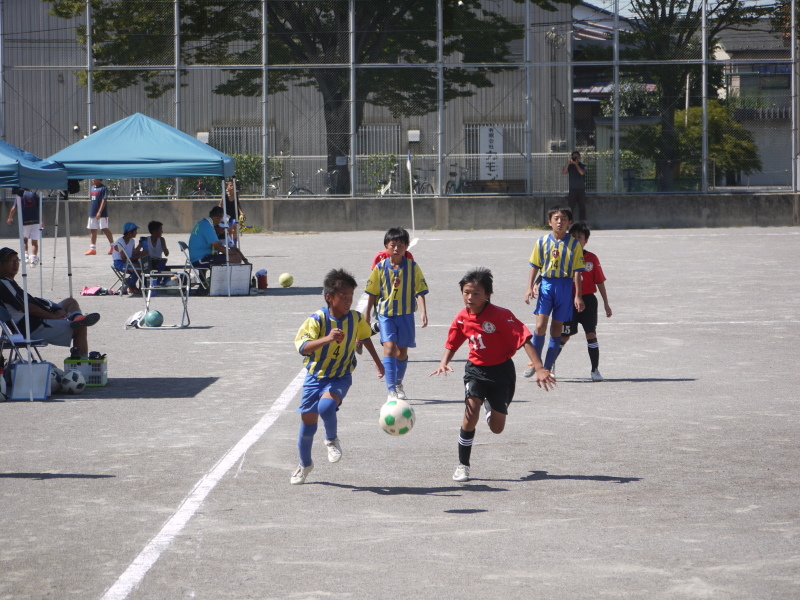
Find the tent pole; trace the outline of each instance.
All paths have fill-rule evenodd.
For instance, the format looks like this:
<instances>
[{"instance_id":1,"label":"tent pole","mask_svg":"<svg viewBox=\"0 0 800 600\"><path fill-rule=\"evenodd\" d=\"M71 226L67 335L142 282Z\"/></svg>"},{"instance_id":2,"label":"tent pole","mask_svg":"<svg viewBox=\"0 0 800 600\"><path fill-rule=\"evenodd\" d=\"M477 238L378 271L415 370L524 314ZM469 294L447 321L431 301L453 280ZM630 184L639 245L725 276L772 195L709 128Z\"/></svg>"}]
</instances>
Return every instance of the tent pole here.
<instances>
[{"instance_id":1,"label":"tent pole","mask_svg":"<svg viewBox=\"0 0 800 600\"><path fill-rule=\"evenodd\" d=\"M38 241L38 252L37 256L39 263L38 265L40 289L40 297L44 297L43 278L43 268L44 268L42 259L44 254L43 207L43 195L39 194L39 234L40 238ZM31 257L32 255L33 239L30 240L31 252Z\"/></svg>"},{"instance_id":2,"label":"tent pole","mask_svg":"<svg viewBox=\"0 0 800 600\"><path fill-rule=\"evenodd\" d=\"M230 261L228 227L224 228L225 242L225 249L228 278L227 286L228 290L228 297L231 297L231 285L232 271ZM226 193L226 181L224 176L222 179L222 205L224 213L224 219L229 225L227 212ZM235 196L235 187L234 189L234 198Z\"/></svg>"},{"instance_id":3,"label":"tent pole","mask_svg":"<svg viewBox=\"0 0 800 600\"><path fill-rule=\"evenodd\" d=\"M67 262L67 273L69 289L69 298L73 297L72 279L71 260L70 225L69 202L69 195L67 192L65 200L65 218L66 230L65 234Z\"/></svg>"},{"instance_id":4,"label":"tent pole","mask_svg":"<svg viewBox=\"0 0 800 600\"><path fill-rule=\"evenodd\" d=\"M51 292L54 288L55 269L58 233L60 207L61 191L57 195L57 201L55 213L54 230L54 236L53 259L51 271Z\"/></svg>"},{"instance_id":5,"label":"tent pole","mask_svg":"<svg viewBox=\"0 0 800 600\"><path fill-rule=\"evenodd\" d=\"M15 200L18 218L19 244L19 255L21 266L23 286L23 300L24 314L25 334L26 340L30 341L31 337L30 318L28 296L27 273L26 263L22 259L25 253L24 248L24 240L21 196L17 195ZM31 343L27 343L27 350L29 370L29 401L33 401L33 369L32 365L33 359L30 344Z\"/></svg>"}]
</instances>

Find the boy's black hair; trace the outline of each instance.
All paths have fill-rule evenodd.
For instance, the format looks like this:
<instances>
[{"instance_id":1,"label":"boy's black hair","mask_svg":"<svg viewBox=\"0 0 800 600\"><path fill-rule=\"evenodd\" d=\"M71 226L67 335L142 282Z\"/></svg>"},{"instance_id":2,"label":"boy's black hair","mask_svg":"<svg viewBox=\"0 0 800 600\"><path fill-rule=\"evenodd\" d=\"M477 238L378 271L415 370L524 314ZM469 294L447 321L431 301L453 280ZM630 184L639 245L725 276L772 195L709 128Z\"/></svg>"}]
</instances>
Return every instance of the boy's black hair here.
<instances>
[{"instance_id":1,"label":"boy's black hair","mask_svg":"<svg viewBox=\"0 0 800 600\"><path fill-rule=\"evenodd\" d=\"M581 153L577 150L573 150L570 156L573 157L577 154L580 159Z\"/></svg>"},{"instance_id":2,"label":"boy's black hair","mask_svg":"<svg viewBox=\"0 0 800 600\"><path fill-rule=\"evenodd\" d=\"M156 221L152 221L148 223L148 230L150 234L152 234L158 229L163 227L163 223Z\"/></svg>"},{"instance_id":3,"label":"boy's black hair","mask_svg":"<svg viewBox=\"0 0 800 600\"><path fill-rule=\"evenodd\" d=\"M214 206L210 211L208 216L212 218L216 216L222 217L225 213L223 208L219 206Z\"/></svg>"},{"instance_id":4,"label":"boy's black hair","mask_svg":"<svg viewBox=\"0 0 800 600\"><path fill-rule=\"evenodd\" d=\"M488 298L493 294L493 276L491 272L488 268L478 267L466 273L459 282L460 290L467 284L470 283L481 285Z\"/></svg>"},{"instance_id":5,"label":"boy's black hair","mask_svg":"<svg viewBox=\"0 0 800 600\"><path fill-rule=\"evenodd\" d=\"M567 207L559 206L554 206L549 209L548 214L548 223L554 214L558 212L562 212L566 214L570 222L573 220L573 214L571 208Z\"/></svg>"},{"instance_id":6,"label":"boy's black hair","mask_svg":"<svg viewBox=\"0 0 800 600\"><path fill-rule=\"evenodd\" d=\"M389 242L394 241L402 241L407 247L410 243L410 237L408 232L404 228L400 227L394 227L389 229L386 233L384 237L384 246L386 246Z\"/></svg>"},{"instance_id":7,"label":"boy's black hair","mask_svg":"<svg viewBox=\"0 0 800 600\"><path fill-rule=\"evenodd\" d=\"M343 269L332 269L327 273L323 282L323 294L327 301L327 297L335 293L344 289L354 289L358 286L355 278L348 272Z\"/></svg>"},{"instance_id":8,"label":"boy's black hair","mask_svg":"<svg viewBox=\"0 0 800 600\"><path fill-rule=\"evenodd\" d=\"M585 237L588 242L590 235L590 229L588 225L585 221L577 221L570 226L568 233L573 236L576 233L582 233Z\"/></svg>"}]
</instances>

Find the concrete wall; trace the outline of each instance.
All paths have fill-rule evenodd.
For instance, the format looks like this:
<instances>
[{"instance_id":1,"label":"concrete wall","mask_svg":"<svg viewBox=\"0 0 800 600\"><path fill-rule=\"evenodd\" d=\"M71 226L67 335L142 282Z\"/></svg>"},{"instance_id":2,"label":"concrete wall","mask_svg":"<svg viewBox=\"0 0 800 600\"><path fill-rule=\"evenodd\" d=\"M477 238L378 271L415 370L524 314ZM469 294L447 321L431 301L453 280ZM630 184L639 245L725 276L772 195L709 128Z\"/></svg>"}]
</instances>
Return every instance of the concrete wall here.
<instances>
[{"instance_id":1,"label":"concrete wall","mask_svg":"<svg viewBox=\"0 0 800 600\"><path fill-rule=\"evenodd\" d=\"M764 226L795 226L800 224L800 194L709 194L705 195L593 195L586 198L590 225L602 229ZM263 199L242 201L249 225L257 225L268 231L327 231L382 230L398 223L410 229L411 215L409 197L359 197L338 199L320 198ZM484 196L415 197L414 213L416 229L516 229L543 225L546 220L546 211L551 206L565 202L564 196ZM186 233L217 203L213 200L114 200L110 202L111 230L117 238L125 221L135 221L141 228L143 235L150 220L162 221L166 233ZM69 200L72 235L86 236L88 200ZM45 219L48 236L53 234L55 202L47 201L45 205ZM0 221L0 236L17 237L17 225L9 226L3 217ZM6 199L0 210L2 215L7 215L12 202ZM63 202L59 235L64 233Z\"/></svg>"}]
</instances>

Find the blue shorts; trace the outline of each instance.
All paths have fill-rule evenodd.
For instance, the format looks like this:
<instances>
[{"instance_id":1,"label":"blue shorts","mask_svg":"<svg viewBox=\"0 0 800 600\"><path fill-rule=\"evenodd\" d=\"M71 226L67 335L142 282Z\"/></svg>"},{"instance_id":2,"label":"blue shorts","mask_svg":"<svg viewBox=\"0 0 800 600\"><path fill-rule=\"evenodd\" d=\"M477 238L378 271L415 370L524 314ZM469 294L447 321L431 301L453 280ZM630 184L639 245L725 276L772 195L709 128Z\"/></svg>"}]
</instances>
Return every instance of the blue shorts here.
<instances>
[{"instance_id":1,"label":"blue shorts","mask_svg":"<svg viewBox=\"0 0 800 600\"><path fill-rule=\"evenodd\" d=\"M415 338L415 322L414 313L396 316L388 316L378 315L378 319L380 326L380 342L382 344L388 341L394 342L399 347L416 347Z\"/></svg>"},{"instance_id":2,"label":"blue shorts","mask_svg":"<svg viewBox=\"0 0 800 600\"><path fill-rule=\"evenodd\" d=\"M570 278L543 278L540 285L539 294L534 314L539 314L552 315L553 321L567 322L572 319L574 304L572 292L573 290L573 280Z\"/></svg>"},{"instance_id":3,"label":"blue shorts","mask_svg":"<svg viewBox=\"0 0 800 600\"><path fill-rule=\"evenodd\" d=\"M352 375L348 373L347 375L340 377L317 378L306 372L306 374L303 386L303 391L300 405L296 411L299 413L318 413L318 404L320 399L324 393L329 391L338 398L340 402L343 401L352 384Z\"/></svg>"}]
</instances>

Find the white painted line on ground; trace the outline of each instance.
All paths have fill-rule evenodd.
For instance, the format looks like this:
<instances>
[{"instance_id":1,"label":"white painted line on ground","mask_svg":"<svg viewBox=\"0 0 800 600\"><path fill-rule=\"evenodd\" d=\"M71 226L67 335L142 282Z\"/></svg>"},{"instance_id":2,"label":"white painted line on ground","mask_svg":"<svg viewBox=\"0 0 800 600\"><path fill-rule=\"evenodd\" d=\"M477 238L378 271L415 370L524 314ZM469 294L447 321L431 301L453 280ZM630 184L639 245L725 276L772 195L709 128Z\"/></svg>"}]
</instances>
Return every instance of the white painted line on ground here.
<instances>
[{"instance_id":1,"label":"white painted line on ground","mask_svg":"<svg viewBox=\"0 0 800 600\"><path fill-rule=\"evenodd\" d=\"M103 596L101 600L123 600L137 587L149 570L171 544L187 523L194 515L208 495L225 475L247 451L272 426L289 403L301 388L306 371L302 369L256 425L229 451L219 461L196 485L158 534L152 539L115 583Z\"/></svg>"},{"instance_id":2,"label":"white painted line on ground","mask_svg":"<svg viewBox=\"0 0 800 600\"><path fill-rule=\"evenodd\" d=\"M176 511L159 532L139 554L113 585L106 592L100 600L124 600L141 582L147 573L195 514L204 500L226 474L264 434L275 422L301 388L306 371L302 368L258 423L231 449L217 463L195 486ZM368 299L365 293L359 300L357 310L363 311Z\"/></svg>"}]
</instances>

